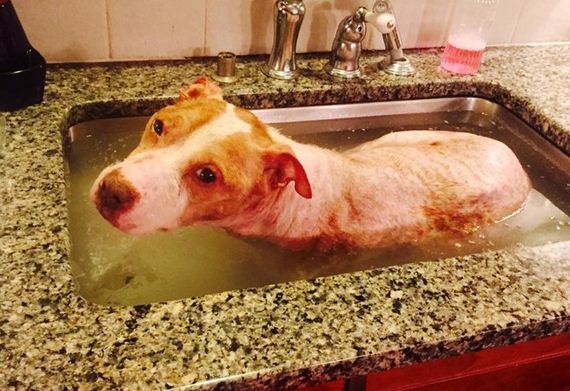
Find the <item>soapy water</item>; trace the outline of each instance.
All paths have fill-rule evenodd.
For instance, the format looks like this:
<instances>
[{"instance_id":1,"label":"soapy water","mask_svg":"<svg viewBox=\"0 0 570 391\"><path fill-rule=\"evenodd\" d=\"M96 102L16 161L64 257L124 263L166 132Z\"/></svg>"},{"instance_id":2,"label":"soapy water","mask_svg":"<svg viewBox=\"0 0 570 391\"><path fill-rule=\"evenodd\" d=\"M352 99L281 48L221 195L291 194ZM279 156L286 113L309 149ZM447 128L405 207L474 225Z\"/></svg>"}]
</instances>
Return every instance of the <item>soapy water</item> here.
<instances>
[{"instance_id":1,"label":"soapy water","mask_svg":"<svg viewBox=\"0 0 570 391\"><path fill-rule=\"evenodd\" d=\"M126 132L97 132L75 140L68 154L70 167L69 206L73 273L81 295L94 302L128 305L168 300L236 289L336 274L411 262L425 261L503 248L517 244L532 246L554 242L570 240L570 218L536 189L532 191L521 212L492 226L483 228L464 238L449 238L377 250L323 254L308 251L292 252L261 240L237 238L215 228L183 228L176 231L142 236L130 236L119 231L101 217L89 200L89 190L93 182L103 168L125 157L139 141L140 130ZM339 150L347 149L386 134L386 129L369 129L353 128L342 131L299 135L296 140ZM450 124L456 121L424 127L443 130L474 130ZM480 123L488 120L481 116Z\"/></svg>"},{"instance_id":2,"label":"soapy water","mask_svg":"<svg viewBox=\"0 0 570 391\"><path fill-rule=\"evenodd\" d=\"M464 34L460 35L454 35L450 37L444 49L441 65L442 68L453 73L462 74L473 74L477 72L481 64L486 43L480 37L475 34Z\"/></svg>"}]
</instances>

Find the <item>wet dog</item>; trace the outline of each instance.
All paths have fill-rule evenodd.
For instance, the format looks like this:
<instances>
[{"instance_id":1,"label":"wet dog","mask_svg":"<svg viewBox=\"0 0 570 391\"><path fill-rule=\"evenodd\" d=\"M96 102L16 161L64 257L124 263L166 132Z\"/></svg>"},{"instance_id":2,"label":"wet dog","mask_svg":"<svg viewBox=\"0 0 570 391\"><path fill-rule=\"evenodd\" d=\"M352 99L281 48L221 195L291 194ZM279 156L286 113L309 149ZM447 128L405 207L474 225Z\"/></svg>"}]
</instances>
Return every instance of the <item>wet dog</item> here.
<instances>
[{"instance_id":1,"label":"wet dog","mask_svg":"<svg viewBox=\"0 0 570 391\"><path fill-rule=\"evenodd\" d=\"M435 131L413 131L395 132L342 153L296 142L263 123L252 113L224 101L219 87L202 77L181 93L178 102L160 110L148 121L139 145L124 161L106 168L92 186L91 197L102 216L122 231L133 234L143 234L185 226L206 225L219 227L237 235L262 238L291 249L315 248L319 250L373 248L416 242L439 235L465 235L516 213L523 205L531 188L529 180L517 158L507 146L495 140L466 133Z\"/></svg>"}]
</instances>

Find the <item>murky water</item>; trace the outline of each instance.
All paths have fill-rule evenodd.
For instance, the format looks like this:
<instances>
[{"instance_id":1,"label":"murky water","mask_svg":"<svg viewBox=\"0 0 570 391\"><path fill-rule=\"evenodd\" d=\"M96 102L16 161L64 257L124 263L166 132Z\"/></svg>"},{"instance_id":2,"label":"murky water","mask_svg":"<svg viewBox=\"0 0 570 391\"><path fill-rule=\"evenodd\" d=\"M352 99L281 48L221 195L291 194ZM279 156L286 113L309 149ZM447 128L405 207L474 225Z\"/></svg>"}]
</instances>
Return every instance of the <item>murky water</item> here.
<instances>
[{"instance_id":1,"label":"murky water","mask_svg":"<svg viewBox=\"0 0 570 391\"><path fill-rule=\"evenodd\" d=\"M502 130L500 124L482 114L470 112L445 113L382 117L382 127L368 127L366 122L338 120L331 124L302 123L280 126L286 133L290 127L297 134L300 128L310 133L293 137L299 141L342 150L379 137L391 130L429 129L470 131L499 139L510 145L526 167L536 187L522 212L494 226L480 231L460 241L443 241L424 244L420 247L406 246L376 251L322 255L308 252L291 252L261 241L238 239L213 228L186 228L170 233L161 233L140 237L126 235L115 229L100 216L88 198L90 187L101 170L108 165L125 157L138 142L144 119L130 119L126 129L98 127L97 131L83 133L74 139L68 149L69 169L69 203L73 274L81 295L91 301L127 305L168 300L230 290L398 264L479 252L489 249L497 249L520 243L531 246L570 239L570 218L553 203L568 211L570 183L563 189L548 178L549 163L539 159L530 146L511 144L512 134ZM344 126L346 130L330 132L328 127ZM547 194L552 202L541 193Z\"/></svg>"}]
</instances>

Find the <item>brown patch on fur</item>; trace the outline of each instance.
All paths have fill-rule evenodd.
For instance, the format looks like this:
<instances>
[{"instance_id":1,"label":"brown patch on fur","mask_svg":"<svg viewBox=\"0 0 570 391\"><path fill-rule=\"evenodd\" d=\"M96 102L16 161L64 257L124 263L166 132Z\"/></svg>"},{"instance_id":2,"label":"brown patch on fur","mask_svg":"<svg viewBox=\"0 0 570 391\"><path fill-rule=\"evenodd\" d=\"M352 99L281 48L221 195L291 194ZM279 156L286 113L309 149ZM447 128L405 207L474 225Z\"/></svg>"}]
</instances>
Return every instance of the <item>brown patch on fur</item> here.
<instances>
[{"instance_id":1,"label":"brown patch on fur","mask_svg":"<svg viewBox=\"0 0 570 391\"><path fill-rule=\"evenodd\" d=\"M210 122L220 115L225 112L227 103L220 100L201 97L191 100L183 100L173 105L168 106L160 110L154 114L147 124L140 143L131 155L153 148L165 147L176 143L181 139L189 135L196 130ZM153 129L153 124L155 120L163 120L164 128L162 135L157 135Z\"/></svg>"},{"instance_id":2,"label":"brown patch on fur","mask_svg":"<svg viewBox=\"0 0 570 391\"><path fill-rule=\"evenodd\" d=\"M248 110L239 107L235 107L235 112L238 118L250 125L252 130L252 134L257 138L263 139L267 139L271 140L271 139L267 131L267 127L261 120Z\"/></svg>"},{"instance_id":3,"label":"brown patch on fur","mask_svg":"<svg viewBox=\"0 0 570 391\"><path fill-rule=\"evenodd\" d=\"M422 211L427 220L428 226L438 232L463 235L471 233L475 231L480 227L490 223L488 201L484 195L477 196L464 194L468 190L461 184L443 177L434 178L438 186L432 186L431 201L422 207Z\"/></svg>"},{"instance_id":4,"label":"brown patch on fur","mask_svg":"<svg viewBox=\"0 0 570 391\"><path fill-rule=\"evenodd\" d=\"M319 237L315 247L322 252L329 252L335 249L340 247L344 247L344 243L345 241L343 233L339 225L336 213L337 213L336 207L329 215L326 223L326 227L323 233Z\"/></svg>"},{"instance_id":5,"label":"brown patch on fur","mask_svg":"<svg viewBox=\"0 0 570 391\"><path fill-rule=\"evenodd\" d=\"M188 188L192 198L185 215L184 220L188 221L221 219L242 209L248 207L249 203L258 202L262 195L261 186L259 182L263 180L264 164L262 157L263 145L258 144L259 140L249 133L242 132L229 135L218 143L203 151L188 162L183 172L183 181ZM203 184L196 176L196 171L205 165L214 169L217 179L215 183ZM243 203L247 198L247 204Z\"/></svg>"},{"instance_id":6,"label":"brown patch on fur","mask_svg":"<svg viewBox=\"0 0 570 391\"><path fill-rule=\"evenodd\" d=\"M324 252L328 252L340 250L348 251L360 248L355 237L355 232L347 232L342 229L341 224L339 220L339 216L343 216L348 221L353 222L361 220L362 216L362 211L358 209L350 191L348 186L342 190L342 196L335 205L331 207L329 214L326 220L326 224L321 234L315 244L315 248L319 251Z\"/></svg>"},{"instance_id":7,"label":"brown patch on fur","mask_svg":"<svg viewBox=\"0 0 570 391\"><path fill-rule=\"evenodd\" d=\"M314 248L320 252L324 252L324 253L336 251L351 251L356 250L361 248L355 240L347 238L349 236L342 236L326 234L322 234L315 243Z\"/></svg>"},{"instance_id":8,"label":"brown patch on fur","mask_svg":"<svg viewBox=\"0 0 570 391\"><path fill-rule=\"evenodd\" d=\"M115 169L106 175L100 183L97 191L96 206L100 213L115 226L121 214L125 213L133 207L140 198L140 194L132 184L122 174L119 169Z\"/></svg>"},{"instance_id":9,"label":"brown patch on fur","mask_svg":"<svg viewBox=\"0 0 570 391\"><path fill-rule=\"evenodd\" d=\"M352 193L346 189L343 193L343 197L346 202L348 206L348 217L349 221L359 221L362 217L362 212L357 207L352 196Z\"/></svg>"},{"instance_id":10,"label":"brown patch on fur","mask_svg":"<svg viewBox=\"0 0 570 391\"><path fill-rule=\"evenodd\" d=\"M492 222L489 217L485 212L486 208L482 205L476 206L480 202L474 199L470 201L458 201L444 205L424 206L422 209L424 214L428 221L428 225L437 231L463 235L474 232L479 228Z\"/></svg>"}]
</instances>

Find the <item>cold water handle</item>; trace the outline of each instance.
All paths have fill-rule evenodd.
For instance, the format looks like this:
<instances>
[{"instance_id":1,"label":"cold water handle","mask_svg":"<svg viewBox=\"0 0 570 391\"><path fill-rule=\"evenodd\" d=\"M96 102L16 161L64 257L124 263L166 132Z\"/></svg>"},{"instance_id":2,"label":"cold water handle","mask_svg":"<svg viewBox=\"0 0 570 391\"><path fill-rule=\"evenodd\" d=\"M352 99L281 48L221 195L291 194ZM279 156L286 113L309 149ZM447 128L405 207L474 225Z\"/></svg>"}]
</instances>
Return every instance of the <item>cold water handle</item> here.
<instances>
[{"instance_id":1,"label":"cold water handle","mask_svg":"<svg viewBox=\"0 0 570 391\"><path fill-rule=\"evenodd\" d=\"M403 45L397 27L396 17L390 0L376 0L371 11L366 14L365 18L366 22L370 23L379 30L382 35L385 47L389 52L390 56L388 65L384 67L384 71L390 74L401 76L409 76L415 74L415 69L413 65L405 56L403 52Z\"/></svg>"}]
</instances>

